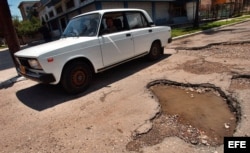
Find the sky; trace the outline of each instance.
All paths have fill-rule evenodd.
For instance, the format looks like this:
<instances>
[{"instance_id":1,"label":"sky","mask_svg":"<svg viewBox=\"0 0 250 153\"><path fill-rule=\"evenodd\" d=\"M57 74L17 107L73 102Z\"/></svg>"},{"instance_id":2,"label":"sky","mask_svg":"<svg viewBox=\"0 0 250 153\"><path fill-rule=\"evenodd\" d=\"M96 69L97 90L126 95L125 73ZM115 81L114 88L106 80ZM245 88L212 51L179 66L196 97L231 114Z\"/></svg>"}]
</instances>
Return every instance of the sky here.
<instances>
[{"instance_id":1,"label":"sky","mask_svg":"<svg viewBox=\"0 0 250 153\"><path fill-rule=\"evenodd\" d=\"M18 4L19 6L20 2L25 1L33 1L31 0L7 0L8 2L12 17L13 16L18 16L20 21L21 19L22 21L21 13L18 7Z\"/></svg>"}]
</instances>

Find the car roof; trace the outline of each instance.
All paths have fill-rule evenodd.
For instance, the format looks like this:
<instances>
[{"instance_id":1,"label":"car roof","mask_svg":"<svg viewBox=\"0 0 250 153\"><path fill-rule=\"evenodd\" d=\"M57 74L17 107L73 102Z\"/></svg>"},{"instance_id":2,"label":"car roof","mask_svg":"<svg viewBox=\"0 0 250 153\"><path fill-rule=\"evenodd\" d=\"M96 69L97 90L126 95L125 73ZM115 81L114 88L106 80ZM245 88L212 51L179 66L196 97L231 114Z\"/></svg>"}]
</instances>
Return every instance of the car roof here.
<instances>
[{"instance_id":1,"label":"car roof","mask_svg":"<svg viewBox=\"0 0 250 153\"><path fill-rule=\"evenodd\" d=\"M141 12L145 10L133 8L118 8L116 9L109 9L97 10L89 12L84 13L76 16L73 18L79 17L83 15L91 14L96 13L98 13L102 15L105 13L112 12L116 12L131 11L141 11Z\"/></svg>"}]
</instances>

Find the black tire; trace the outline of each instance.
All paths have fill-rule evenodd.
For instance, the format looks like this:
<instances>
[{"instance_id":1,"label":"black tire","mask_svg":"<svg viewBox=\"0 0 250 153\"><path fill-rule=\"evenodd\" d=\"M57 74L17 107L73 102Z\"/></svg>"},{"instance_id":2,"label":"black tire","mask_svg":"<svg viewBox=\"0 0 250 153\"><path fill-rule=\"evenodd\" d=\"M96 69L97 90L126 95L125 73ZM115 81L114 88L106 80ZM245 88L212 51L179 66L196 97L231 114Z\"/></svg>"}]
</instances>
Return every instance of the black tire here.
<instances>
[{"instance_id":1,"label":"black tire","mask_svg":"<svg viewBox=\"0 0 250 153\"><path fill-rule=\"evenodd\" d=\"M162 55L163 53L163 48L161 46L160 42L156 42L158 41L154 42L153 43L151 47L148 55L147 56L148 59L152 61L155 60L159 59Z\"/></svg>"},{"instance_id":2,"label":"black tire","mask_svg":"<svg viewBox=\"0 0 250 153\"><path fill-rule=\"evenodd\" d=\"M62 77L61 79L61 83L65 91L72 94L76 94L81 92L85 90L88 86L90 83L92 79L92 72L89 66L85 63L81 61L74 61L74 62L67 64L63 71Z\"/></svg>"}]
</instances>

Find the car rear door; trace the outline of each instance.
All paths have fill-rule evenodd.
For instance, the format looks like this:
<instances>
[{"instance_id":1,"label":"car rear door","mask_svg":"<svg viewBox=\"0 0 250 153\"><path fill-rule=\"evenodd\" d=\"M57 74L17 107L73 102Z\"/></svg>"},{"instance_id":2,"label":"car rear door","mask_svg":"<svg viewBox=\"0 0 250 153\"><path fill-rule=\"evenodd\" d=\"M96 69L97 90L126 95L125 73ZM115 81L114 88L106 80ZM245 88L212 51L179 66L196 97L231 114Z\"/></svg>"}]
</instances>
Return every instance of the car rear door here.
<instances>
[{"instance_id":1,"label":"car rear door","mask_svg":"<svg viewBox=\"0 0 250 153\"><path fill-rule=\"evenodd\" d=\"M144 16L141 12L127 12L126 15L127 20L132 36L133 36L134 44L135 55L144 54L142 53L148 52L151 46L152 40L151 36L153 31L152 27L149 26L149 24Z\"/></svg>"}]
</instances>

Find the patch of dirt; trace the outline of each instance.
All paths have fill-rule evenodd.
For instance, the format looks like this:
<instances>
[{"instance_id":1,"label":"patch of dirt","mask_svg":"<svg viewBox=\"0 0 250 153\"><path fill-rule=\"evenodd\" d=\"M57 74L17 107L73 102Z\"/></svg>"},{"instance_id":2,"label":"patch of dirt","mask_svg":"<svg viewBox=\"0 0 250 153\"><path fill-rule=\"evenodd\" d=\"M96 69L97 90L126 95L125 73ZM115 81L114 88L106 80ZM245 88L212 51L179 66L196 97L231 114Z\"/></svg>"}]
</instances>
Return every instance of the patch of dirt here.
<instances>
[{"instance_id":1,"label":"patch of dirt","mask_svg":"<svg viewBox=\"0 0 250 153\"><path fill-rule=\"evenodd\" d=\"M190 60L183 64L178 67L179 69L183 69L184 71L196 74L204 74L219 73L226 72L230 70L224 65L220 63L216 62L211 62L207 61L204 59L196 59L194 60Z\"/></svg>"},{"instance_id":2,"label":"patch of dirt","mask_svg":"<svg viewBox=\"0 0 250 153\"><path fill-rule=\"evenodd\" d=\"M206 145L215 146L223 144L224 136L232 136L236 128L237 122L240 117L240 109L237 103L230 98L227 98L224 93L218 87L209 88L213 86L207 85L189 85L168 81L166 83L159 81L157 82L161 84L153 83L147 87L149 88L159 101L162 111L159 116L152 120L153 126L147 133L139 134L133 136L133 140L126 145L127 150L140 152L141 147L155 145L163 141L167 137L177 136L186 142L195 145ZM237 105L237 109L233 107Z\"/></svg>"}]
</instances>

